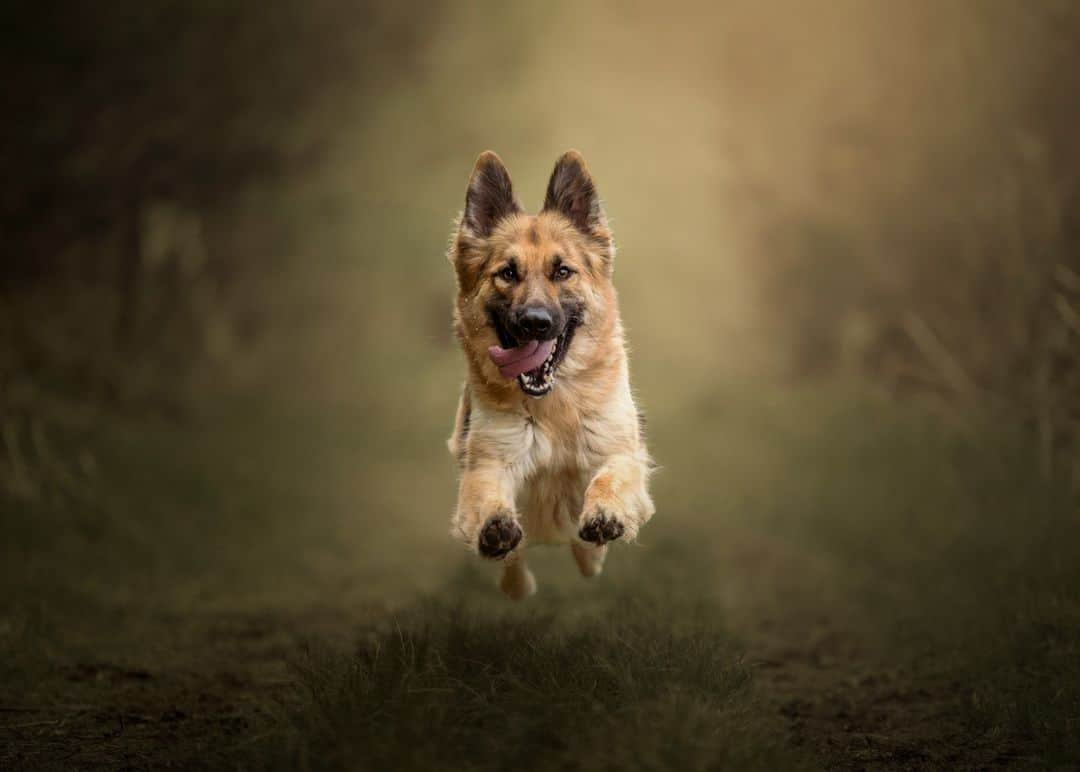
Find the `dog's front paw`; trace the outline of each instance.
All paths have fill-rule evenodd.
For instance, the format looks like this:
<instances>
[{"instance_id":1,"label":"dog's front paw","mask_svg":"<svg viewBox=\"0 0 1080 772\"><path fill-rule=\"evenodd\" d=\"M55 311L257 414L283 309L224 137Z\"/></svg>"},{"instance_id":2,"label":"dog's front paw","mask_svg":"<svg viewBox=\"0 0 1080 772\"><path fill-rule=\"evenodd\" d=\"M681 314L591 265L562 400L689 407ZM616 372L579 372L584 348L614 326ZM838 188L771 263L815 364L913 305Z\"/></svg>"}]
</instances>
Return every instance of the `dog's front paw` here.
<instances>
[{"instance_id":1,"label":"dog's front paw","mask_svg":"<svg viewBox=\"0 0 1080 772\"><path fill-rule=\"evenodd\" d=\"M610 512L598 507L593 512L582 519L582 524L578 534L582 540L599 546L616 540L624 535L626 528L621 518Z\"/></svg>"},{"instance_id":2,"label":"dog's front paw","mask_svg":"<svg viewBox=\"0 0 1080 772\"><path fill-rule=\"evenodd\" d=\"M520 542L523 536L522 529L509 513L501 513L488 518L481 530L478 542L478 550L482 556L494 559L502 559L514 549Z\"/></svg>"}]
</instances>

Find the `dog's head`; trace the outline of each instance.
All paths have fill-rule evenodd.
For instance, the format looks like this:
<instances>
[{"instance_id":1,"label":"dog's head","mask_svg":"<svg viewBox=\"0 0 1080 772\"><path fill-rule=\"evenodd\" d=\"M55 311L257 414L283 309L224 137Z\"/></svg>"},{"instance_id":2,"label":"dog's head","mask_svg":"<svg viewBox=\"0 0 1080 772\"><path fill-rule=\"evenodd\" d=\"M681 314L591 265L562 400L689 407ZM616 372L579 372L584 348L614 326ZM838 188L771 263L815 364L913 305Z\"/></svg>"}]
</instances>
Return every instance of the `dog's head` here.
<instances>
[{"instance_id":1,"label":"dog's head","mask_svg":"<svg viewBox=\"0 0 1080 772\"><path fill-rule=\"evenodd\" d=\"M449 253L458 277L456 328L473 366L491 383L515 381L524 393L539 398L552 391L557 377L568 377L592 365L610 342L618 318L611 280L614 252L612 237L593 182L581 154L571 150L558 159L549 182L542 211L534 217L525 213L515 198L509 173L497 155L487 151L479 156L468 185L465 206Z\"/></svg>"}]
</instances>

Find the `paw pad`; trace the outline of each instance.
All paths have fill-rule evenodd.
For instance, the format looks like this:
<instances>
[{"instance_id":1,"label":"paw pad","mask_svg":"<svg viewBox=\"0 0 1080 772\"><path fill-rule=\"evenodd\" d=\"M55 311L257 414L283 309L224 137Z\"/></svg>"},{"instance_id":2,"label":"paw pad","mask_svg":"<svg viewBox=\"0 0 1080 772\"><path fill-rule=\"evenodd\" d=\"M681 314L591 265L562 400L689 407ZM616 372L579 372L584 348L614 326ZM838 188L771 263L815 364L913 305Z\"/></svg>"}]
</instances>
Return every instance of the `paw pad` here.
<instances>
[{"instance_id":1,"label":"paw pad","mask_svg":"<svg viewBox=\"0 0 1080 772\"><path fill-rule=\"evenodd\" d=\"M503 558L518 545L522 537L522 531L519 525L509 515L501 514L489 518L481 531L478 546L480 554L486 557L498 559Z\"/></svg>"},{"instance_id":2,"label":"paw pad","mask_svg":"<svg viewBox=\"0 0 1080 772\"><path fill-rule=\"evenodd\" d=\"M584 541L600 545L616 540L624 534L624 525L618 520L604 513L600 513L586 520L579 531L579 537Z\"/></svg>"}]
</instances>

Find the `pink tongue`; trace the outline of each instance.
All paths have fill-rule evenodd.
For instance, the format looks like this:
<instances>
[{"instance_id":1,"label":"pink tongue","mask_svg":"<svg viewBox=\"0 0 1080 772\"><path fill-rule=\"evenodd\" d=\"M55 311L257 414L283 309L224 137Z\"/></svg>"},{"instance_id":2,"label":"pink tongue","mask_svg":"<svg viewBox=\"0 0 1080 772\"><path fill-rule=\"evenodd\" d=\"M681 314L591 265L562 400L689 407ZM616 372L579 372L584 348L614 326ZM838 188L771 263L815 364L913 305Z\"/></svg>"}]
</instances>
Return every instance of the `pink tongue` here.
<instances>
[{"instance_id":1,"label":"pink tongue","mask_svg":"<svg viewBox=\"0 0 1080 772\"><path fill-rule=\"evenodd\" d=\"M497 345L489 347L488 352L491 359L498 367L503 377L509 380L521 374L537 368L549 357L554 345L554 339L543 341L530 341L512 349L503 349Z\"/></svg>"}]
</instances>

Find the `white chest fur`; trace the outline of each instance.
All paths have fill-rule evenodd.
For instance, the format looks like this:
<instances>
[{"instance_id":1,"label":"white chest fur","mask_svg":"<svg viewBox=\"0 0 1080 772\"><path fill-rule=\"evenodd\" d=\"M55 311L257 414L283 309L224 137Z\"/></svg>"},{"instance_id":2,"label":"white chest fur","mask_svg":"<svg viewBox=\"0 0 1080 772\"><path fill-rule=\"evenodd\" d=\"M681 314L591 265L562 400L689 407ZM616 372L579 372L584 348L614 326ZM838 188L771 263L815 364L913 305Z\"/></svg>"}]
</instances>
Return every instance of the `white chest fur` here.
<instances>
[{"instance_id":1,"label":"white chest fur","mask_svg":"<svg viewBox=\"0 0 1080 772\"><path fill-rule=\"evenodd\" d=\"M505 462L514 482L516 504L529 541L533 543L565 543L570 540L577 529L586 487L604 459L589 443L589 428L585 422L577 420L554 421L524 413L490 412L480 407L474 416L473 426L474 438L495 449Z\"/></svg>"}]
</instances>

